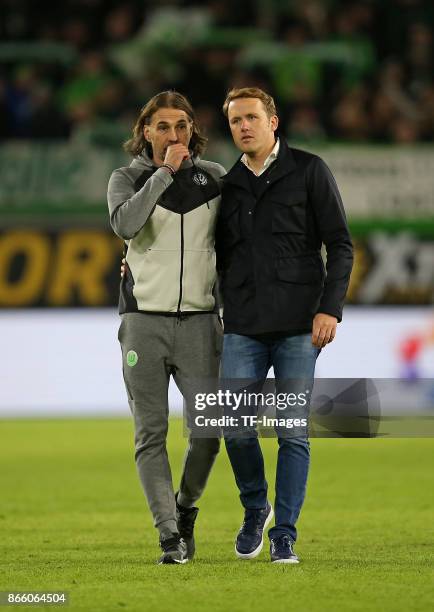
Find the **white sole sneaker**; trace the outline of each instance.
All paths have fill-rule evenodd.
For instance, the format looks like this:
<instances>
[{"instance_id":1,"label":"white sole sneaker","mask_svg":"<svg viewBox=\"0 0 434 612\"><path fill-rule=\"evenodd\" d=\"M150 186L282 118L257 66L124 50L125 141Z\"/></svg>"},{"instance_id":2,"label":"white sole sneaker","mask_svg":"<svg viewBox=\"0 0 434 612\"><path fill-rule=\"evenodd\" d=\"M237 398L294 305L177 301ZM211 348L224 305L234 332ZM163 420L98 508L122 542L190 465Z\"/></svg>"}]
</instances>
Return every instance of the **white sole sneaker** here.
<instances>
[{"instance_id":1,"label":"white sole sneaker","mask_svg":"<svg viewBox=\"0 0 434 612\"><path fill-rule=\"evenodd\" d=\"M250 553L243 554L238 552L236 546L235 542L235 554L239 559L248 560L255 558L259 555L262 550L264 541L263 534L266 528L271 521L274 515L273 506L270 503L270 511L268 515L264 524L261 541L256 549Z\"/></svg>"},{"instance_id":2,"label":"white sole sneaker","mask_svg":"<svg viewBox=\"0 0 434 612\"><path fill-rule=\"evenodd\" d=\"M188 558L182 559L184 560L179 560L172 558L167 558L164 560L162 560L158 562L159 565L168 564L184 564L188 562Z\"/></svg>"},{"instance_id":3,"label":"white sole sneaker","mask_svg":"<svg viewBox=\"0 0 434 612\"><path fill-rule=\"evenodd\" d=\"M272 561L272 563L283 564L298 564L299 562L299 560L291 559L280 559Z\"/></svg>"}]
</instances>

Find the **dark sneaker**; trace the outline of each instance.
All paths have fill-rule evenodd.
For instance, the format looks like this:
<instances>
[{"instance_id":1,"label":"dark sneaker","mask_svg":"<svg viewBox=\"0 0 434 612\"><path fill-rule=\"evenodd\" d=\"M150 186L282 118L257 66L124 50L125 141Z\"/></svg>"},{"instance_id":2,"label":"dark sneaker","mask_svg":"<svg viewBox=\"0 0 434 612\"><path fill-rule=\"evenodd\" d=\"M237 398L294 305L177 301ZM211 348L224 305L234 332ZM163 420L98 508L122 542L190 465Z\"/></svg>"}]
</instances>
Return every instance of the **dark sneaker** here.
<instances>
[{"instance_id":1,"label":"dark sneaker","mask_svg":"<svg viewBox=\"0 0 434 612\"><path fill-rule=\"evenodd\" d=\"M290 539L288 535L282 535L275 538L270 539L270 551L271 559L272 563L286 563L295 564L299 563L299 559L293 550L293 544Z\"/></svg>"},{"instance_id":2,"label":"dark sneaker","mask_svg":"<svg viewBox=\"0 0 434 612\"><path fill-rule=\"evenodd\" d=\"M158 559L158 564L183 564L188 561L186 544L179 534L173 533L171 537L160 539L160 546L163 552L162 556Z\"/></svg>"},{"instance_id":3,"label":"dark sneaker","mask_svg":"<svg viewBox=\"0 0 434 612\"><path fill-rule=\"evenodd\" d=\"M235 545L235 551L238 558L245 559L252 559L259 555L263 546L263 532L273 517L273 510L271 504L267 502L267 506L262 509L246 509L244 521L238 534Z\"/></svg>"},{"instance_id":4,"label":"dark sneaker","mask_svg":"<svg viewBox=\"0 0 434 612\"><path fill-rule=\"evenodd\" d=\"M187 547L187 556L189 560L193 559L195 552L194 527L199 509L198 507L187 508L180 505L176 501L176 513L177 525L180 535L185 542Z\"/></svg>"}]
</instances>

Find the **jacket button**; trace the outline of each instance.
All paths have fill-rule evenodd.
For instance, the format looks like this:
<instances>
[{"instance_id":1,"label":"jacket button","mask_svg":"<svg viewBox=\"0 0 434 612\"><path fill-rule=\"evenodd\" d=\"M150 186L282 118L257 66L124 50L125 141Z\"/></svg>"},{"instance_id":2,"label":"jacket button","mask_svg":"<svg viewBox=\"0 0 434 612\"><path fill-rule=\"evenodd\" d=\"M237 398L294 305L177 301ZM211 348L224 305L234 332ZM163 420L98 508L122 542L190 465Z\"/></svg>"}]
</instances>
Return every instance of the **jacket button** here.
<instances>
[{"instance_id":1,"label":"jacket button","mask_svg":"<svg viewBox=\"0 0 434 612\"><path fill-rule=\"evenodd\" d=\"M265 182L268 184L271 182L268 180Z\"/></svg>"},{"instance_id":2,"label":"jacket button","mask_svg":"<svg viewBox=\"0 0 434 612\"><path fill-rule=\"evenodd\" d=\"M252 211L249 211L248 214L251 215L252 213Z\"/></svg>"}]
</instances>

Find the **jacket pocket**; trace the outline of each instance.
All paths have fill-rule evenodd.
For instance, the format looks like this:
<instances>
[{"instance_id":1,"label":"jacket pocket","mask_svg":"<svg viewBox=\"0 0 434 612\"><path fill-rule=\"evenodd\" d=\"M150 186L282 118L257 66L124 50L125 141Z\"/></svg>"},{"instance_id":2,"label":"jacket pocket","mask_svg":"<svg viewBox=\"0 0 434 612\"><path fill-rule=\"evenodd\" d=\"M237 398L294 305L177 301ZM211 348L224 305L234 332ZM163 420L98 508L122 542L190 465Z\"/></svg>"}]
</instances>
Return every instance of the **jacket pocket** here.
<instances>
[{"instance_id":1,"label":"jacket pocket","mask_svg":"<svg viewBox=\"0 0 434 612\"><path fill-rule=\"evenodd\" d=\"M282 232L287 233L306 233L306 212L307 192L300 190L279 194L275 194L271 197L272 203L272 233L278 233Z\"/></svg>"},{"instance_id":2,"label":"jacket pocket","mask_svg":"<svg viewBox=\"0 0 434 612\"><path fill-rule=\"evenodd\" d=\"M275 261L275 266L276 276L278 280L286 283L290 283L302 285L316 285L321 286L324 279L324 275L321 262L315 257L311 256L305 257L298 257L280 258Z\"/></svg>"}]
</instances>

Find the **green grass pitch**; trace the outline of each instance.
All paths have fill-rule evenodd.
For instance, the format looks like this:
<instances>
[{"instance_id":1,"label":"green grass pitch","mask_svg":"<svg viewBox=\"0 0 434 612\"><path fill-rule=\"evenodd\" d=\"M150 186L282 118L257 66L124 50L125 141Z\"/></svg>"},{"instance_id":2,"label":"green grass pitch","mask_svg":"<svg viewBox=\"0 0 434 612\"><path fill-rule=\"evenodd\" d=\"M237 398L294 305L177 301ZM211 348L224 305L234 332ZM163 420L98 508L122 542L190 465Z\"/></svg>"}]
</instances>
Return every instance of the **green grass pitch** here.
<instances>
[{"instance_id":1,"label":"green grass pitch","mask_svg":"<svg viewBox=\"0 0 434 612\"><path fill-rule=\"evenodd\" d=\"M0 470L1 501L0 508L1 553L0 562L0 590L31 591L67 590L71 604L65 609L87 611L220 611L224 612L297 610L302 611L428 611L434 609L434 439L316 439L312 441L312 464L307 497L299 524L299 538L296 549L302 560L299 566L270 564L267 543L258 559L239 562L234 555L234 539L243 515L224 447L220 454L201 503L197 527L197 560L182 566L156 566L155 561L158 556L157 535L144 500L134 466L132 444L132 424L128 419L98 420L1 421ZM170 425L169 448L175 485L179 478L186 441L182 436L182 422L173 418ZM272 502L273 498L276 440L262 439Z\"/></svg>"}]
</instances>

